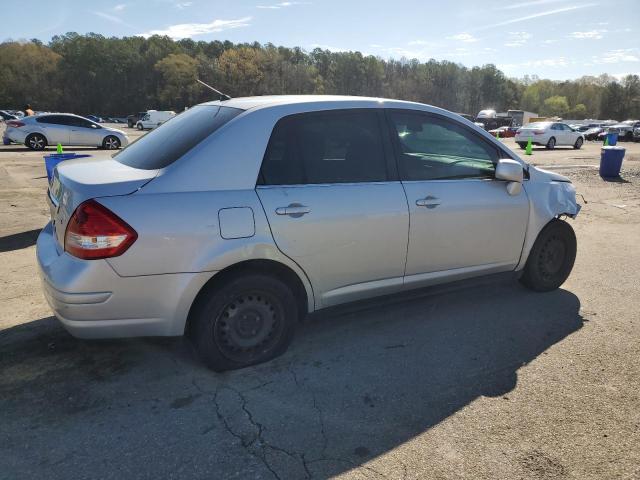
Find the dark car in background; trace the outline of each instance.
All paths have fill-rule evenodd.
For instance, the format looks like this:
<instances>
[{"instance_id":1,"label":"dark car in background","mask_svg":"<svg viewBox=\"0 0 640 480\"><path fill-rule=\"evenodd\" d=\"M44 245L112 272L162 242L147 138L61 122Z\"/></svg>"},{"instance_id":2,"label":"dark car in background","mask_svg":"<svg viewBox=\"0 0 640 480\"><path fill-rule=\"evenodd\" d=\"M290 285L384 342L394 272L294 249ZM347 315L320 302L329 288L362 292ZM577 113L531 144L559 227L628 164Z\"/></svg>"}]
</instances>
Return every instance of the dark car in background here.
<instances>
[{"instance_id":1,"label":"dark car in background","mask_svg":"<svg viewBox=\"0 0 640 480\"><path fill-rule=\"evenodd\" d=\"M12 120L16 120L19 118L5 110L0 110L0 120L5 120L3 121Z\"/></svg>"},{"instance_id":2,"label":"dark car in background","mask_svg":"<svg viewBox=\"0 0 640 480\"><path fill-rule=\"evenodd\" d=\"M592 141L598 140L598 136L603 132L603 128L601 127L592 127L587 130L582 132L585 138L585 140Z\"/></svg>"},{"instance_id":3,"label":"dark car in background","mask_svg":"<svg viewBox=\"0 0 640 480\"><path fill-rule=\"evenodd\" d=\"M148 112L137 112L137 113L127 116L127 124L129 128L134 128L138 121L142 119L146 114Z\"/></svg>"}]
</instances>

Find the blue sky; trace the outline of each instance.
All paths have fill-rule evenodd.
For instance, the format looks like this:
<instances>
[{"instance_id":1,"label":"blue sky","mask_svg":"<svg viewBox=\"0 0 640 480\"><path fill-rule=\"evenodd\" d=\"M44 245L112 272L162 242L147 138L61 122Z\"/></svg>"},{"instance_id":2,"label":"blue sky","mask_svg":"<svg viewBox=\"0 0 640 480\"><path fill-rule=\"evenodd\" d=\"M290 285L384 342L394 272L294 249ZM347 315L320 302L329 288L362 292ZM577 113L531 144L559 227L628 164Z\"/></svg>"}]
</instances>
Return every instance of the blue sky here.
<instances>
[{"instance_id":1,"label":"blue sky","mask_svg":"<svg viewBox=\"0 0 640 480\"><path fill-rule=\"evenodd\" d=\"M109 36L149 35L155 33L197 40L229 40L235 42L255 41L287 46L300 46L308 50L318 46L336 51L355 50L385 58L447 59L469 66L494 63L509 76L521 77L526 74L555 79L575 78L584 75L640 73L640 0L509 0L499 1L457 0L435 1L405 0L385 1L311 0L307 1L251 0L208 1L204 0L91 0L29 0L25 2L4 2L1 40L38 38L47 42L53 35L74 31L81 33L94 32ZM47 12L37 16L33 12Z\"/></svg>"}]
</instances>

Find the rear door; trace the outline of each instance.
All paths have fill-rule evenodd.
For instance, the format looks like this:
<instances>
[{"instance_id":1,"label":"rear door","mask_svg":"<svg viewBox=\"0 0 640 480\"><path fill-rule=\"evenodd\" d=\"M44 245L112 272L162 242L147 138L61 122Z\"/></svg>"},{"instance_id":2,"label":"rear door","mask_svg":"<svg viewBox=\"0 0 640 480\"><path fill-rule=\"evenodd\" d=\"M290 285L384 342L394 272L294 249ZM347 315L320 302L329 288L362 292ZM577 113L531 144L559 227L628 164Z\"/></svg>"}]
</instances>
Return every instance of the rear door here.
<instances>
[{"instance_id":1,"label":"rear door","mask_svg":"<svg viewBox=\"0 0 640 480\"><path fill-rule=\"evenodd\" d=\"M407 246L409 221L405 194L399 181L391 153L389 141L382 138L383 114L376 110L359 109L308 113L284 117L275 126L264 159L256 191L262 203L277 247L305 271L313 287L318 308L398 290L402 285Z\"/></svg>"},{"instance_id":2,"label":"rear door","mask_svg":"<svg viewBox=\"0 0 640 480\"><path fill-rule=\"evenodd\" d=\"M46 115L37 117L36 121L38 125L47 139L49 145L55 145L59 143L65 145L69 144L70 127L65 124L65 115Z\"/></svg>"},{"instance_id":3,"label":"rear door","mask_svg":"<svg viewBox=\"0 0 640 480\"><path fill-rule=\"evenodd\" d=\"M506 183L495 179L495 166L500 155L498 148L464 125L442 116L407 110L389 111L388 116L398 162L400 177L406 191L410 214L410 230L405 281L406 285L427 284L444 279L461 278L477 274L511 270L519 262L528 218L528 201L524 189L519 195L511 196L506 189Z\"/></svg>"}]
</instances>

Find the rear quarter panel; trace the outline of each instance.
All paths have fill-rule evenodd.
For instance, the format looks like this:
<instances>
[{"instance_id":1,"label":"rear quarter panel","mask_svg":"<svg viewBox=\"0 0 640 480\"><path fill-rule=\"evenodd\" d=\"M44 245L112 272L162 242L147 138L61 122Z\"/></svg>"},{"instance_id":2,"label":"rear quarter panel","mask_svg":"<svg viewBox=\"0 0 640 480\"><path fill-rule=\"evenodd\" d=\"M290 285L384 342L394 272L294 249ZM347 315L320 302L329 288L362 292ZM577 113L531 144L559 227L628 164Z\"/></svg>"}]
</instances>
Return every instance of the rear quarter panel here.
<instances>
[{"instance_id":1,"label":"rear quarter panel","mask_svg":"<svg viewBox=\"0 0 640 480\"><path fill-rule=\"evenodd\" d=\"M132 226L138 234L138 240L121 256L107 260L117 274L124 277L162 274L208 272L214 273L242 261L260 259L277 261L287 266L297 273L306 288L311 306L313 301L312 288L305 274L296 264L277 249L261 205L254 189L216 192L192 192L145 194L143 189L137 193L128 196L98 198L98 200ZM224 239L221 234L219 217L220 210L240 207L252 209L256 229L251 237Z\"/></svg>"}]
</instances>

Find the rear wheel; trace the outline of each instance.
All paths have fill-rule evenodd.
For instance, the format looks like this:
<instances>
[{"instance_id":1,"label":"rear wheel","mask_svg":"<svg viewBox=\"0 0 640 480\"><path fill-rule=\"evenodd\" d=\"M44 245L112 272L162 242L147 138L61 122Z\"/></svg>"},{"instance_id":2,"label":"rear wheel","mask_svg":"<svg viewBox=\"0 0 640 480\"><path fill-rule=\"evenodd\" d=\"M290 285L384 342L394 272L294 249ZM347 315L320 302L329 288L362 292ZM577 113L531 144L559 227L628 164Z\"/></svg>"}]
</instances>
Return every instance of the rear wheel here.
<instances>
[{"instance_id":1,"label":"rear wheel","mask_svg":"<svg viewBox=\"0 0 640 480\"><path fill-rule=\"evenodd\" d=\"M128 127L129 128L133 128L134 126L134 125L133 121L129 120L127 121Z\"/></svg>"},{"instance_id":2,"label":"rear wheel","mask_svg":"<svg viewBox=\"0 0 640 480\"><path fill-rule=\"evenodd\" d=\"M555 147L556 143L556 139L553 137L551 137L547 143L546 146L547 149L553 150Z\"/></svg>"},{"instance_id":3,"label":"rear wheel","mask_svg":"<svg viewBox=\"0 0 640 480\"><path fill-rule=\"evenodd\" d=\"M228 278L221 287L211 289L195 308L191 322L190 337L203 361L212 369L216 371L232 370L267 361L282 354L292 341L298 317L297 303L294 295L287 285L274 277L257 273Z\"/></svg>"},{"instance_id":4,"label":"rear wheel","mask_svg":"<svg viewBox=\"0 0 640 480\"><path fill-rule=\"evenodd\" d=\"M582 146L584 142L584 141L580 136L576 141L574 145L574 149L580 149Z\"/></svg>"},{"instance_id":5,"label":"rear wheel","mask_svg":"<svg viewBox=\"0 0 640 480\"><path fill-rule=\"evenodd\" d=\"M557 289L568 277L574 264L576 253L576 237L572 228L567 222L556 219L552 219L541 231L533 246L526 263L523 275L520 280L527 287L535 291L543 292Z\"/></svg>"},{"instance_id":6,"label":"rear wheel","mask_svg":"<svg viewBox=\"0 0 640 480\"><path fill-rule=\"evenodd\" d=\"M111 135L106 137L103 141L102 146L104 149L111 150L119 149L121 145L120 140L116 137Z\"/></svg>"},{"instance_id":7,"label":"rear wheel","mask_svg":"<svg viewBox=\"0 0 640 480\"><path fill-rule=\"evenodd\" d=\"M625 137L624 135L624 140L627 141L633 141L633 132L626 132Z\"/></svg>"},{"instance_id":8,"label":"rear wheel","mask_svg":"<svg viewBox=\"0 0 640 480\"><path fill-rule=\"evenodd\" d=\"M525 149L526 147L526 143L520 142L518 142L518 144L520 148L521 149Z\"/></svg>"},{"instance_id":9,"label":"rear wheel","mask_svg":"<svg viewBox=\"0 0 640 480\"><path fill-rule=\"evenodd\" d=\"M47 142L46 138L42 135L37 133L35 133L28 136L25 141L25 145L32 150L43 150L47 146Z\"/></svg>"}]
</instances>

